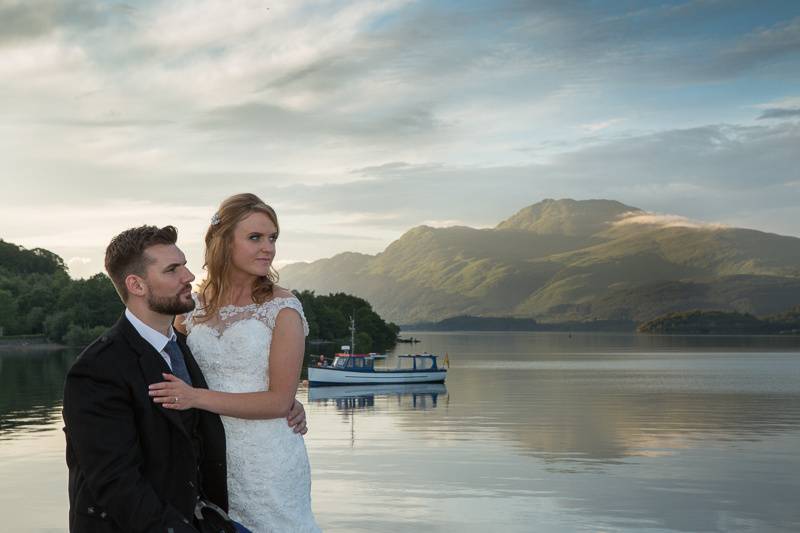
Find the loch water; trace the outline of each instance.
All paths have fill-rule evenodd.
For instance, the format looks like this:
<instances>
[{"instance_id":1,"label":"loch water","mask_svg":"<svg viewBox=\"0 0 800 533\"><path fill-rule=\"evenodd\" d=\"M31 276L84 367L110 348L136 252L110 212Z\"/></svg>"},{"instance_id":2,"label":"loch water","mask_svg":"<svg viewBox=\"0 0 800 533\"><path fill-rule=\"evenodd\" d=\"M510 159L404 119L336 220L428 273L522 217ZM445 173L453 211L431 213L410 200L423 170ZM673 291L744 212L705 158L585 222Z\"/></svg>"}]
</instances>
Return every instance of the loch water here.
<instances>
[{"instance_id":1,"label":"loch water","mask_svg":"<svg viewBox=\"0 0 800 533\"><path fill-rule=\"evenodd\" d=\"M297 396L305 403L311 430L306 438L312 469L314 509L323 531L548 532L596 531L611 532L800 531L800 337L662 336L600 333L490 332L412 333L423 342L413 345L399 344L392 354L410 351L448 354L451 364L446 384L356 388L301 387ZM0 507L6 532L67 532L66 468L60 410L64 375L77 354L73 351L0 351Z\"/></svg>"}]
</instances>

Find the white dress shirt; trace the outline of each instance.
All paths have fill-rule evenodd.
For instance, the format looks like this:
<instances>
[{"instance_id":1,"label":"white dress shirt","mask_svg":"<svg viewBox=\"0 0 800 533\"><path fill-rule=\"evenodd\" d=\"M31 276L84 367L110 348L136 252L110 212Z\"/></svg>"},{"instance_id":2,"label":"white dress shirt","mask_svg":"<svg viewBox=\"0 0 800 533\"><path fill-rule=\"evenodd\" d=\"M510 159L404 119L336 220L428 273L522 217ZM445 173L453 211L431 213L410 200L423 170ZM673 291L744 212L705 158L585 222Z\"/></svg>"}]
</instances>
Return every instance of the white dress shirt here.
<instances>
[{"instance_id":1,"label":"white dress shirt","mask_svg":"<svg viewBox=\"0 0 800 533\"><path fill-rule=\"evenodd\" d=\"M165 336L158 331L152 328L143 322L126 307L125 315L140 335L160 354L167 364L171 371L172 369L171 360L169 355L164 349L167 343L171 340L176 340L177 337L171 325L169 329L169 337Z\"/></svg>"}]
</instances>

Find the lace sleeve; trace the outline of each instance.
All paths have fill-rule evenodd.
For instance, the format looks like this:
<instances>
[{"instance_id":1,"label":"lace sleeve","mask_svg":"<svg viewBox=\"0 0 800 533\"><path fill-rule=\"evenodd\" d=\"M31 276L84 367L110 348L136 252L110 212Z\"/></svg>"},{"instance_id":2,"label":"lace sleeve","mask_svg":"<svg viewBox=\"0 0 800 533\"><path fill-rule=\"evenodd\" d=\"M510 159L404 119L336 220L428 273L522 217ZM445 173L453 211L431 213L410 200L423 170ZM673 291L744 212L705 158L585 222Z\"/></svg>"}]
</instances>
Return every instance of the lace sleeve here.
<instances>
[{"instance_id":1,"label":"lace sleeve","mask_svg":"<svg viewBox=\"0 0 800 533\"><path fill-rule=\"evenodd\" d=\"M201 304L198 293L192 292L192 298L195 303L195 308L187 313L183 314L184 323L186 330L187 334L191 331L194 325L194 319L197 314L203 312L198 310L201 308Z\"/></svg>"},{"instance_id":2,"label":"lace sleeve","mask_svg":"<svg viewBox=\"0 0 800 533\"><path fill-rule=\"evenodd\" d=\"M302 305L298 299L294 297L279 297L267 302L259 308L256 312L257 317L266 323L268 327L272 330L275 326L278 313L283 309L287 308L295 310L300 316L303 326L304 336L308 336L309 332L308 324L303 311Z\"/></svg>"}]
</instances>

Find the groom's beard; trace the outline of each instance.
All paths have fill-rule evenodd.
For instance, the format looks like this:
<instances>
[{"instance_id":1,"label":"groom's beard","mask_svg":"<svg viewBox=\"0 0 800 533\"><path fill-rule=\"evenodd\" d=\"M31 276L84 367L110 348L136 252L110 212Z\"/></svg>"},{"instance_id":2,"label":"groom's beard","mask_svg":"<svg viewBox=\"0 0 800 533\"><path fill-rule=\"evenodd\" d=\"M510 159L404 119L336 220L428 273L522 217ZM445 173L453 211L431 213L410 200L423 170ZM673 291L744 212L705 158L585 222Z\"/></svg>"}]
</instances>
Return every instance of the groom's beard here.
<instances>
[{"instance_id":1,"label":"groom's beard","mask_svg":"<svg viewBox=\"0 0 800 533\"><path fill-rule=\"evenodd\" d=\"M166 315L177 315L189 312L195 308L195 303L193 299L187 301L183 301L180 294L172 297L157 297L149 294L147 300L148 307L155 312Z\"/></svg>"}]
</instances>

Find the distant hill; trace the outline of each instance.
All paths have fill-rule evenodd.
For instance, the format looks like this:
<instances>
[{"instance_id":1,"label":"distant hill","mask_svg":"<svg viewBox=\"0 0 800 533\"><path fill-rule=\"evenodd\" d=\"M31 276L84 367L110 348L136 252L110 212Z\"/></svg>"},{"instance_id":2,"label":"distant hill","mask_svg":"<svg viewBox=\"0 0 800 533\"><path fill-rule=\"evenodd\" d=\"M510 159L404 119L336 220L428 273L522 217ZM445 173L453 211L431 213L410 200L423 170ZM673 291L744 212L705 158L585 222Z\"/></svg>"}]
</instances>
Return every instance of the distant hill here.
<instances>
[{"instance_id":1,"label":"distant hill","mask_svg":"<svg viewBox=\"0 0 800 533\"><path fill-rule=\"evenodd\" d=\"M419 322L414 324L402 326L403 331L537 331L594 331L617 332L634 332L638 325L632 321L624 320L596 320L575 322L571 321L552 323L539 323L529 318L489 317L462 316L449 318L436 322Z\"/></svg>"},{"instance_id":2,"label":"distant hill","mask_svg":"<svg viewBox=\"0 0 800 533\"><path fill-rule=\"evenodd\" d=\"M767 315L780 312L800 303L800 239L744 229L661 222L641 209L610 200L566 200L545 200L525 208L488 230L465 227L434 228L426 226L412 228L378 255L346 253L318 261L288 265L281 270L282 284L297 289L314 290L321 293L345 291L369 300L379 314L396 323L434 322L458 316L533 318L539 322L602 320L645 321L671 312L704 309Z\"/></svg>"},{"instance_id":3,"label":"distant hill","mask_svg":"<svg viewBox=\"0 0 800 533\"><path fill-rule=\"evenodd\" d=\"M749 314L733 312L707 311L695 311L672 313L657 318L640 325L638 331L644 333L673 334L717 334L721 335L786 334L800 334L800 306L783 313L760 318Z\"/></svg>"}]
</instances>

